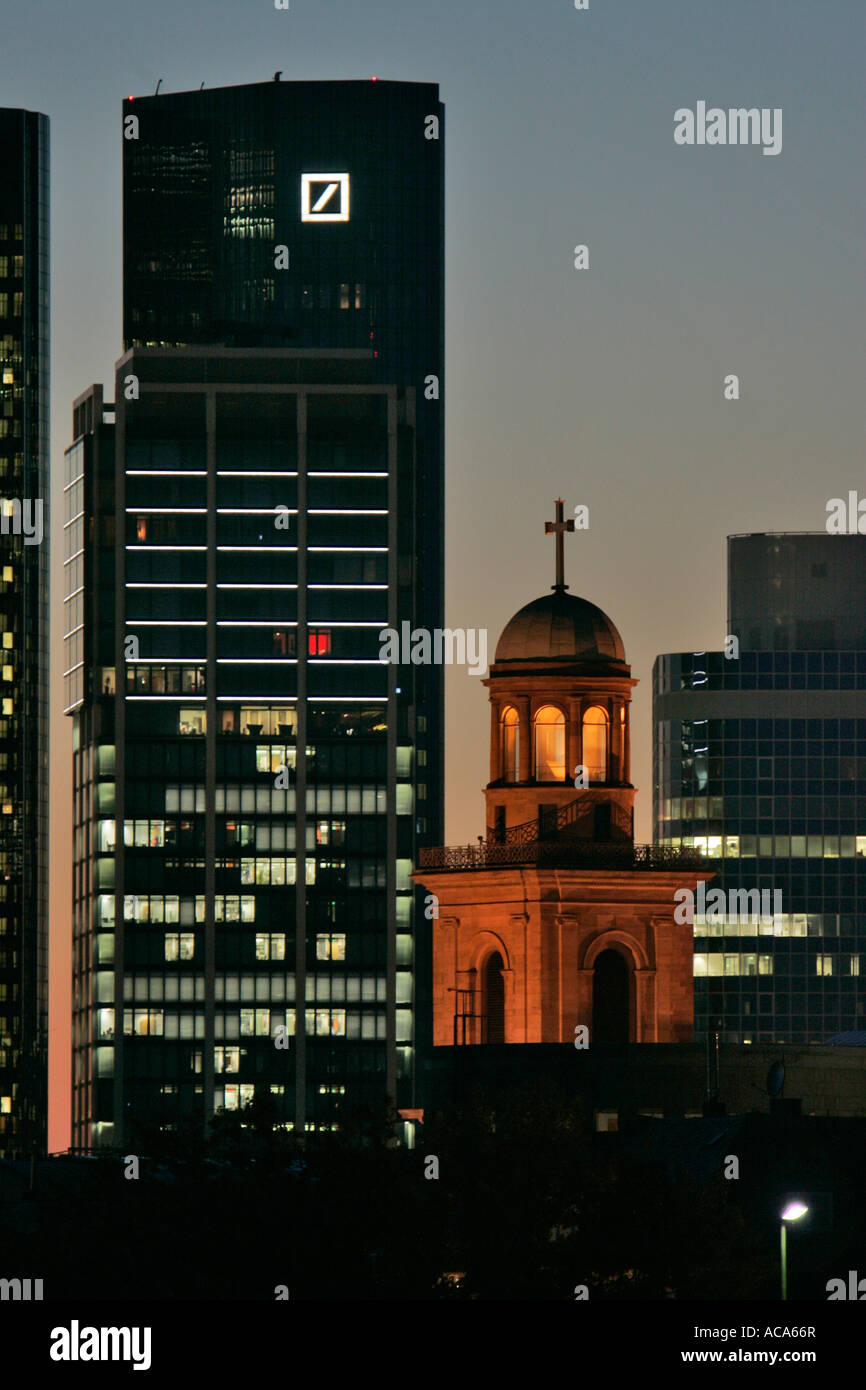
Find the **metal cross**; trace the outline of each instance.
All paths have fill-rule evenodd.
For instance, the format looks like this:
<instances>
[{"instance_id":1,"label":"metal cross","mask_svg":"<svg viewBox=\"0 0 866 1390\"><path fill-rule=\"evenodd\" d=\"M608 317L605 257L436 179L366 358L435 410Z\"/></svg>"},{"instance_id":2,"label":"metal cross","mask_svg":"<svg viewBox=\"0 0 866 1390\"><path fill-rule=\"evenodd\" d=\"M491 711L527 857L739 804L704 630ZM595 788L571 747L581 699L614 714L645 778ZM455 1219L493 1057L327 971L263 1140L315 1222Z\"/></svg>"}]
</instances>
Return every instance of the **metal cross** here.
<instances>
[{"instance_id":1,"label":"metal cross","mask_svg":"<svg viewBox=\"0 0 866 1390\"><path fill-rule=\"evenodd\" d=\"M553 587L555 591L562 592L569 587L564 582L564 533L575 531L575 523L573 518L564 521L564 504L563 499L557 499L555 504L556 508L556 520L552 522L545 522L545 534L556 533L556 583Z\"/></svg>"}]
</instances>

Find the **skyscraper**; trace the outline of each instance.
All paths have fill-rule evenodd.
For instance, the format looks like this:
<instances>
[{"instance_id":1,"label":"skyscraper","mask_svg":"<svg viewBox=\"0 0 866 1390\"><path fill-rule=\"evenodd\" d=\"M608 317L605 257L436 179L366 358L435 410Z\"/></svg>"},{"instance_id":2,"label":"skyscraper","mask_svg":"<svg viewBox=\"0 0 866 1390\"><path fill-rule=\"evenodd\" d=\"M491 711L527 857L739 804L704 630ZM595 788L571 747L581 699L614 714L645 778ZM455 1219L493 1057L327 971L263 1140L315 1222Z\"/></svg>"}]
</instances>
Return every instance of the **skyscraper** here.
<instances>
[{"instance_id":1,"label":"skyscraper","mask_svg":"<svg viewBox=\"0 0 866 1390\"><path fill-rule=\"evenodd\" d=\"M48 859L47 778L48 732L49 291L49 125L47 117L27 110L0 109L0 487L0 826L0 1156L20 1156L44 1149L46 1141Z\"/></svg>"},{"instance_id":2,"label":"skyscraper","mask_svg":"<svg viewBox=\"0 0 866 1390\"><path fill-rule=\"evenodd\" d=\"M719 919L706 912L695 917L695 1027L734 1042L820 1042L866 1026L866 844L866 763L860 753L866 733L866 610L862 602L866 569L866 537L783 533L728 538L728 634L725 651L660 655L654 665L654 813L657 844L696 847L718 871L723 892L778 892L777 911L751 921L742 898Z\"/></svg>"},{"instance_id":3,"label":"skyscraper","mask_svg":"<svg viewBox=\"0 0 866 1390\"><path fill-rule=\"evenodd\" d=\"M126 356L118 363L113 408L95 387L76 402L71 470L80 481L85 525L109 496L86 552L93 589L86 598L84 683L67 701L76 725L75 1030L74 1132L78 1146L129 1141L134 1129L165 1128L268 1097L278 1122L294 1128L332 1129L357 1107L414 1106L419 987L429 976L429 941L417 927L410 871L418 849L442 829L441 669L383 665L378 632L403 620L431 627L442 621L441 146L425 138L423 116L441 114L435 88L383 83L372 104L362 83L274 84L125 103L125 204ZM271 281L263 299L246 281Z\"/></svg>"},{"instance_id":4,"label":"skyscraper","mask_svg":"<svg viewBox=\"0 0 866 1390\"><path fill-rule=\"evenodd\" d=\"M436 84L373 80L264 83L131 98L124 102L124 347L210 345L365 350L373 355L373 380L413 387L417 391L417 527L425 539L414 578L414 622L432 631L444 612L444 111ZM414 668L425 685L430 729L428 821L442 814L444 714L442 667Z\"/></svg>"}]
</instances>

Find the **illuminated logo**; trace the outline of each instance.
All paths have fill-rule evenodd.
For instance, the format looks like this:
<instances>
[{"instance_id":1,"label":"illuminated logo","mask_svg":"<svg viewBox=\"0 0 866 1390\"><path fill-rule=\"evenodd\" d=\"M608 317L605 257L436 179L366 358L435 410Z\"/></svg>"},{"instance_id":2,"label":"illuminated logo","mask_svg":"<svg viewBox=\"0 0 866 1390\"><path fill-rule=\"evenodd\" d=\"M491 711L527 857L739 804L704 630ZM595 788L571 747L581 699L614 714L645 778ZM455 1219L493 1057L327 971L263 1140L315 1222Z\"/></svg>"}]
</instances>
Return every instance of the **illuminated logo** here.
<instances>
[{"instance_id":1,"label":"illuminated logo","mask_svg":"<svg viewBox=\"0 0 866 1390\"><path fill-rule=\"evenodd\" d=\"M307 222L344 222L349 220L349 173L309 173L301 175L301 220Z\"/></svg>"}]
</instances>

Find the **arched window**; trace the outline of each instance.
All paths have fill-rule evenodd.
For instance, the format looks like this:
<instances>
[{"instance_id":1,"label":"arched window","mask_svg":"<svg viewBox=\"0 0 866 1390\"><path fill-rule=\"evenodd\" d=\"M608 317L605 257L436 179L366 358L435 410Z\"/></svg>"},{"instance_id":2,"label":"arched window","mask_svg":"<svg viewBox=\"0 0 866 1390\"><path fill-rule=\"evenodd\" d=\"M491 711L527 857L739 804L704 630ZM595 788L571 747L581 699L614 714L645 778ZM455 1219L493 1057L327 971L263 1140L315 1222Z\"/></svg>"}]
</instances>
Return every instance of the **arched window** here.
<instances>
[{"instance_id":1,"label":"arched window","mask_svg":"<svg viewBox=\"0 0 866 1390\"><path fill-rule=\"evenodd\" d=\"M608 775L608 720L606 712L600 707L594 706L586 710L583 717L583 748L582 761L587 768L587 772L590 782L606 782Z\"/></svg>"},{"instance_id":2,"label":"arched window","mask_svg":"<svg viewBox=\"0 0 866 1390\"><path fill-rule=\"evenodd\" d=\"M554 706L543 706L535 715L535 777L538 782L565 781L565 719L561 711Z\"/></svg>"},{"instance_id":3,"label":"arched window","mask_svg":"<svg viewBox=\"0 0 866 1390\"><path fill-rule=\"evenodd\" d=\"M506 707L502 713L500 722L501 774L503 780L507 782L517 782L519 778L519 721L517 711L512 707Z\"/></svg>"},{"instance_id":4,"label":"arched window","mask_svg":"<svg viewBox=\"0 0 866 1390\"><path fill-rule=\"evenodd\" d=\"M503 961L499 952L494 951L488 957L483 968L482 989L483 1036L485 1042L491 1044L501 1044L505 1042L505 999L503 969Z\"/></svg>"},{"instance_id":5,"label":"arched window","mask_svg":"<svg viewBox=\"0 0 866 1390\"><path fill-rule=\"evenodd\" d=\"M593 1004L591 1042L596 1043L626 1043L630 1041L630 973L625 959L618 951L609 948L602 951L596 959L593 971Z\"/></svg>"}]
</instances>

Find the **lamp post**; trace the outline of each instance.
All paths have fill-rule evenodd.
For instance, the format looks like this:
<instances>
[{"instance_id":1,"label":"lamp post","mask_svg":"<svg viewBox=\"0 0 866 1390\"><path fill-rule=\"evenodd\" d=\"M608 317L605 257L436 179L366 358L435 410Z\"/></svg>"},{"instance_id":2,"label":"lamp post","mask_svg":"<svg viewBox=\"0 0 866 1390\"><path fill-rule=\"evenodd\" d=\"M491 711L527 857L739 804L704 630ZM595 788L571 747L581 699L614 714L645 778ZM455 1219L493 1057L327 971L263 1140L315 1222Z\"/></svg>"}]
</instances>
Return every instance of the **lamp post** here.
<instances>
[{"instance_id":1,"label":"lamp post","mask_svg":"<svg viewBox=\"0 0 866 1390\"><path fill-rule=\"evenodd\" d=\"M798 1201L792 1201L787 1204L781 1215L781 1231L780 1236L781 1258L781 1297L783 1301L787 1301L787 1223L798 1220L809 1211L808 1206Z\"/></svg>"}]
</instances>

